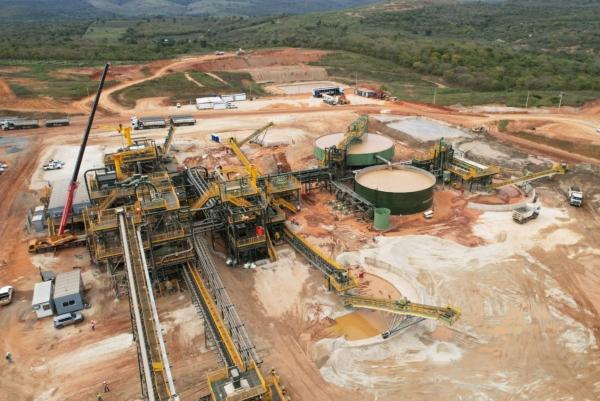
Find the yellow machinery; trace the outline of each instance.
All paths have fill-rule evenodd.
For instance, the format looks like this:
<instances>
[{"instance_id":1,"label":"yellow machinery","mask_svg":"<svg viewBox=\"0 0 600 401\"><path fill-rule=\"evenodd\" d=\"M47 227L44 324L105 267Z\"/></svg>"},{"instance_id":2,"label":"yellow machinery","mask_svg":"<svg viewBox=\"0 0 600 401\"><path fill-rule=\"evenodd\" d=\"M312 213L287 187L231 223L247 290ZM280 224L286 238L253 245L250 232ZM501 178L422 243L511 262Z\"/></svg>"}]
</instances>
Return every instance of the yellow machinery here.
<instances>
[{"instance_id":1,"label":"yellow machinery","mask_svg":"<svg viewBox=\"0 0 600 401\"><path fill-rule=\"evenodd\" d=\"M292 246L294 248L309 260L312 265L323 272L327 279L330 288L339 293L342 293L358 287L358 283L355 277L349 274L348 270L335 261L330 258L303 238L302 236L294 232L290 229L286 227L284 231L285 237Z\"/></svg>"},{"instance_id":2,"label":"yellow machinery","mask_svg":"<svg viewBox=\"0 0 600 401\"><path fill-rule=\"evenodd\" d=\"M197 266L191 263L187 263L186 274L190 276L194 289L199 296L204 310L207 311L207 322L218 338L215 339L224 358L226 366L221 369L207 373L207 380L210 391L211 401L244 401L248 400L283 401L288 400L286 392L281 384L279 376L272 369L266 381L254 360L246 361L242 358L214 300L212 295L204 282ZM247 382L245 386L240 385L242 381Z\"/></svg>"},{"instance_id":3,"label":"yellow machinery","mask_svg":"<svg viewBox=\"0 0 600 401\"><path fill-rule=\"evenodd\" d=\"M566 172L567 168L566 164L556 164L550 169L539 172L530 174L520 177L492 184L490 189L497 189L509 185L522 183L535 180L541 178L551 176L557 174L563 174Z\"/></svg>"},{"instance_id":4,"label":"yellow machinery","mask_svg":"<svg viewBox=\"0 0 600 401\"><path fill-rule=\"evenodd\" d=\"M393 314L437 320L449 325L453 324L460 316L460 311L451 307L446 308L413 303L406 299L394 300L381 299L369 297L351 295L347 292L360 286L355 277L349 274L348 270L324 254L320 250L309 243L298 234L287 228L285 232L286 238L293 247L307 258L312 265L325 273L330 287L341 295L346 306L385 311Z\"/></svg>"},{"instance_id":5,"label":"yellow machinery","mask_svg":"<svg viewBox=\"0 0 600 401\"><path fill-rule=\"evenodd\" d=\"M243 145L252 140L262 133L263 133L269 128L274 125L271 121L270 123L255 131L247 137L242 140L238 142L235 138L231 137L228 142L230 148L238 158L245 168L250 176L252 182L256 183L256 180L261 174L255 165L251 163L247 157L241 149Z\"/></svg>"},{"instance_id":6,"label":"yellow machinery","mask_svg":"<svg viewBox=\"0 0 600 401\"><path fill-rule=\"evenodd\" d=\"M345 305L353 307L374 310L378 310L399 315L420 317L439 321L446 324L451 325L460 317L460 310L450 307L442 307L419 304L411 302L405 298L398 300L376 299L376 298L360 296L352 296L344 295L342 298Z\"/></svg>"},{"instance_id":7,"label":"yellow machinery","mask_svg":"<svg viewBox=\"0 0 600 401\"><path fill-rule=\"evenodd\" d=\"M345 159L349 147L355 142L359 142L363 136L367 133L368 127L368 115L362 115L349 125L342 139L338 144L327 149L325 149L325 157L320 162L320 167L326 167L331 165L331 163L342 163Z\"/></svg>"},{"instance_id":8,"label":"yellow machinery","mask_svg":"<svg viewBox=\"0 0 600 401\"><path fill-rule=\"evenodd\" d=\"M367 132L368 128L368 115L362 115L349 126L342 140L336 145L337 149L342 149L346 151L352 143L356 142L361 140L362 136Z\"/></svg>"}]
</instances>

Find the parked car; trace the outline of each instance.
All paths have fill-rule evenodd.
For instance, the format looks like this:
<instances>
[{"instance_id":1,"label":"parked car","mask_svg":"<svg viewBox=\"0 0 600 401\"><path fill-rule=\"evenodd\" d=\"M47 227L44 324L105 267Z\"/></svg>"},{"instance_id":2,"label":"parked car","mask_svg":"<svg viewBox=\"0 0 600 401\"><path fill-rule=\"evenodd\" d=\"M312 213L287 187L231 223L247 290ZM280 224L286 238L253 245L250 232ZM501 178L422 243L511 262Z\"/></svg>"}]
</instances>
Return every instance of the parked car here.
<instances>
[{"instance_id":1,"label":"parked car","mask_svg":"<svg viewBox=\"0 0 600 401\"><path fill-rule=\"evenodd\" d=\"M14 290L12 286L5 286L1 288L0 289L0 305L4 306L10 304L12 301Z\"/></svg>"},{"instance_id":2,"label":"parked car","mask_svg":"<svg viewBox=\"0 0 600 401\"><path fill-rule=\"evenodd\" d=\"M60 329L64 327L69 325L78 323L84 320L83 316L81 312L72 312L56 316L53 318L54 326L55 328Z\"/></svg>"},{"instance_id":3,"label":"parked car","mask_svg":"<svg viewBox=\"0 0 600 401\"><path fill-rule=\"evenodd\" d=\"M47 171L48 170L53 170L62 169L62 168L65 164L65 163L59 160L57 160L51 159L47 164L43 165L43 169Z\"/></svg>"}]
</instances>

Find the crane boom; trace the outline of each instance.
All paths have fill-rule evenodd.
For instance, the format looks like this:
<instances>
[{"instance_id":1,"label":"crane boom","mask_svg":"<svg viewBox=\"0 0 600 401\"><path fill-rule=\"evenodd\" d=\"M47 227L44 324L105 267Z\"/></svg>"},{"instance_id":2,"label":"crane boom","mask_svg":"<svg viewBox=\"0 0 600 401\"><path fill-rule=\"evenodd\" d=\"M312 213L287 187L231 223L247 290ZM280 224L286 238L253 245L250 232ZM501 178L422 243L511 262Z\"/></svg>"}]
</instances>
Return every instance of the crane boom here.
<instances>
[{"instance_id":1,"label":"crane boom","mask_svg":"<svg viewBox=\"0 0 600 401\"><path fill-rule=\"evenodd\" d=\"M63 210L60 223L58 234L63 236L72 207L74 195L78 185L77 180L86 145L97 108L106 77L110 65L108 62L104 68L101 78L86 127L73 173L72 179L69 185L67 197Z\"/></svg>"}]
</instances>

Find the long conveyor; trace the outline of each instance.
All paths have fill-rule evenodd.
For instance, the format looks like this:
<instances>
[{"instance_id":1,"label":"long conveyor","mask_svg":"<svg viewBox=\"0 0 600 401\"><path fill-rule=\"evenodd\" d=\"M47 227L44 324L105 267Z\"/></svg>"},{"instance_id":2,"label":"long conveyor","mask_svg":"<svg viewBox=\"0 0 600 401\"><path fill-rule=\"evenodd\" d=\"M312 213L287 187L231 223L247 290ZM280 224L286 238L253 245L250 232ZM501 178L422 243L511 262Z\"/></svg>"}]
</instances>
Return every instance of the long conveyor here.
<instances>
[{"instance_id":1,"label":"long conveyor","mask_svg":"<svg viewBox=\"0 0 600 401\"><path fill-rule=\"evenodd\" d=\"M342 298L345 305L363 309L378 310L399 315L411 316L437 320L450 325L454 323L460 316L460 312L454 308L448 307L442 307L413 303L405 299L398 300L378 299L370 297L344 295Z\"/></svg>"},{"instance_id":2,"label":"long conveyor","mask_svg":"<svg viewBox=\"0 0 600 401\"><path fill-rule=\"evenodd\" d=\"M131 305L142 375L142 388L146 401L178 401L179 397L176 392L157 311L140 232L136 230L133 220L127 217L125 208L118 213L119 226L128 278Z\"/></svg>"},{"instance_id":3,"label":"long conveyor","mask_svg":"<svg viewBox=\"0 0 600 401\"><path fill-rule=\"evenodd\" d=\"M390 300L350 295L348 291L358 287L356 279L348 273L346 269L310 244L298 234L285 227L285 239L314 266L325 274L331 287L342 296L345 305L360 308L385 311L393 314L417 317L437 320L447 324L452 324L460 317L460 312L456 308L432 306L413 303L407 300Z\"/></svg>"}]
</instances>

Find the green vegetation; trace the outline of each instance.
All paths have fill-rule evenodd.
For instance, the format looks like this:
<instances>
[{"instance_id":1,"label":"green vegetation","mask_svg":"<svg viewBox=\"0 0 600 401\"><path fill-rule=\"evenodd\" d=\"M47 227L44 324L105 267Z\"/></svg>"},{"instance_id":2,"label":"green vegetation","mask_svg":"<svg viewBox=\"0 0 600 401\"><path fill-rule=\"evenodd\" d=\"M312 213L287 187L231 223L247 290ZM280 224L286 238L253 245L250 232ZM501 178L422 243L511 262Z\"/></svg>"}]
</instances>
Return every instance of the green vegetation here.
<instances>
[{"instance_id":1,"label":"green vegetation","mask_svg":"<svg viewBox=\"0 0 600 401\"><path fill-rule=\"evenodd\" d=\"M201 15L193 16L158 16L129 19L122 17L111 19L101 13L92 18L85 17L93 10L89 4L80 10L79 17L66 20L58 17L0 25L0 60L11 63L27 60L56 60L100 65L106 60L131 63L225 50L287 46L335 50L339 53L320 62L332 75L348 83L356 80L385 86L400 99L432 102L435 94L436 103L470 105L484 103L500 103L523 107L530 91L529 106L556 106L560 91L567 92L563 104L577 106L588 100L600 97L600 4L592 0L509 0L501 2L457 2L450 0L419 1L406 0L394 2L404 6L388 7L384 4L346 10L303 15L253 17ZM290 7L291 1L249 0L226 4L239 9L250 5L256 9L270 3L270 11L275 14L280 6ZM184 6L187 11L198 1L173 0L172 11ZM76 95L68 90L51 90L67 97ZM61 8L76 7L76 0L67 0ZM327 6L336 7L343 3L334 1ZM212 3L202 3L208 13ZM33 0L21 0L19 7ZM130 2L119 1L126 8ZM352 0L343 4L360 4Z\"/></svg>"},{"instance_id":2,"label":"green vegetation","mask_svg":"<svg viewBox=\"0 0 600 401\"><path fill-rule=\"evenodd\" d=\"M18 67L22 69L14 72L0 72L0 78L6 80L13 92L18 96L24 98L33 98L43 96L49 97L59 100L75 100L94 93L97 87L98 83L96 79L92 79L87 75L69 73L61 70L71 68L86 66L86 63L57 63L35 62L25 62L21 63L5 64L0 63L0 68L5 67ZM104 87L110 87L117 82L111 81L107 81Z\"/></svg>"},{"instance_id":3,"label":"green vegetation","mask_svg":"<svg viewBox=\"0 0 600 401\"><path fill-rule=\"evenodd\" d=\"M579 143L538 135L522 131L514 133L512 135L534 142L543 144L575 154L578 154L600 160L600 145L594 144L587 144Z\"/></svg>"},{"instance_id":4,"label":"green vegetation","mask_svg":"<svg viewBox=\"0 0 600 401\"><path fill-rule=\"evenodd\" d=\"M500 132L506 132L507 128L508 128L509 122L509 121L504 119L499 121L498 121L497 125Z\"/></svg>"},{"instance_id":5,"label":"green vegetation","mask_svg":"<svg viewBox=\"0 0 600 401\"><path fill-rule=\"evenodd\" d=\"M178 102L183 103L194 101L196 97L218 94L227 94L241 92L248 92L252 86L252 92L261 95L265 93L264 89L259 85L253 82L251 77L248 73L216 72L215 74L226 82L226 84L206 74L198 72L188 72L189 76L203 86L201 87L195 83L187 79L184 73L174 73L166 75L160 78L148 81L120 90L113 94L116 100L122 104L129 107L133 107L137 100L145 98L159 96L164 97L168 97L170 102L174 103Z\"/></svg>"}]
</instances>

